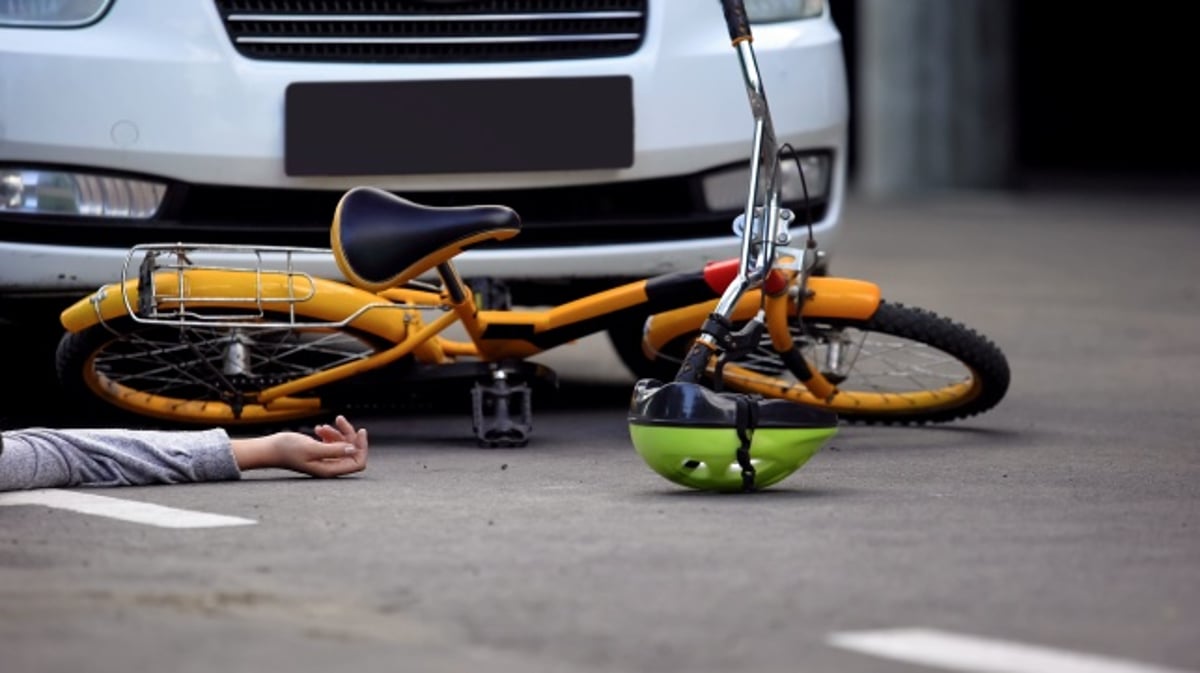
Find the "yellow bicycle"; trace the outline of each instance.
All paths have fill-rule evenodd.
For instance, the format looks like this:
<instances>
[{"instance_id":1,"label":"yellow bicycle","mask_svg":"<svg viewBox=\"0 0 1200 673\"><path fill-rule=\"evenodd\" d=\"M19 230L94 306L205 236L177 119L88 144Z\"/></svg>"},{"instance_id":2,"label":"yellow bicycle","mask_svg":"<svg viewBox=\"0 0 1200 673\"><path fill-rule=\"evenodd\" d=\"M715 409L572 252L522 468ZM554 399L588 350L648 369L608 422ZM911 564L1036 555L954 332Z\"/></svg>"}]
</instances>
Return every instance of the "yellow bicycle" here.
<instances>
[{"instance_id":1,"label":"yellow bicycle","mask_svg":"<svg viewBox=\"0 0 1200 673\"><path fill-rule=\"evenodd\" d=\"M740 255L696 270L641 280L543 310L514 310L503 302L484 302L455 269L454 257L474 245L516 237L522 227L517 213L503 206L432 208L366 185L347 191L333 213L330 249L159 243L131 248L121 278L64 310L57 362L60 380L71 390L145 418L184 424L225 425L277 424L332 413L368 395L373 399L420 390L434 382L461 381L471 388L475 434L483 444L520 445L528 441L531 413L529 382L549 372L531 360L541 352L603 329L619 320L644 320L642 377L697 382L832 411L843 420L888 423L946 422L987 411L1004 397L1010 380L1006 358L993 342L964 325L922 309L884 301L876 283L812 274L819 258L811 233L792 248L793 236L805 224L779 202L780 159L740 0L722 0L755 115L751 176L745 211L733 223L740 236ZM333 255L344 279L317 277L299 270L297 260L311 255ZM239 255L246 264L210 264L206 259ZM450 338L445 332L454 324L464 336Z\"/></svg>"}]
</instances>

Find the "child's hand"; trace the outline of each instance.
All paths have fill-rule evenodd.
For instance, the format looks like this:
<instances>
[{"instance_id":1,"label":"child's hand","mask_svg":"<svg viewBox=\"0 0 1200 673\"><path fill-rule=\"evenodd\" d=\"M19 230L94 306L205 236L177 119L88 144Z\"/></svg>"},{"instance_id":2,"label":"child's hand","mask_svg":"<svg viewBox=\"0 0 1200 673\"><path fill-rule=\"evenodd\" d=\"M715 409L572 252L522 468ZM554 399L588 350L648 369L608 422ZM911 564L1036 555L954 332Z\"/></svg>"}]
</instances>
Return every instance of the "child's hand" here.
<instances>
[{"instance_id":1,"label":"child's hand","mask_svg":"<svg viewBox=\"0 0 1200 673\"><path fill-rule=\"evenodd\" d=\"M368 448L368 437L365 429L356 429L344 416L338 416L334 426L323 424L315 428L316 438L296 432L282 432L259 438L233 441L233 448L239 467L244 470L271 467L290 469L317 477L333 477L361 471L366 467Z\"/></svg>"}]
</instances>

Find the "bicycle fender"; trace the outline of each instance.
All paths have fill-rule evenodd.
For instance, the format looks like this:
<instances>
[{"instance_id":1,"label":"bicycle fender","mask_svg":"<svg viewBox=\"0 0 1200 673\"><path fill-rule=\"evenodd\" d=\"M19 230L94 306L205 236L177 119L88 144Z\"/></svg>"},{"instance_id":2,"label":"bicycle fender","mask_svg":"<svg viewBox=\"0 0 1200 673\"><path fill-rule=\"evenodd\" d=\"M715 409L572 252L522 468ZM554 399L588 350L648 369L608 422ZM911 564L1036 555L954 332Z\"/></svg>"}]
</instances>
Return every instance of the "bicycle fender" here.
<instances>
[{"instance_id":1,"label":"bicycle fender","mask_svg":"<svg viewBox=\"0 0 1200 673\"><path fill-rule=\"evenodd\" d=\"M645 324L642 344L643 354L649 359L654 359L664 346L679 337L696 332L714 310L718 301L712 300L652 315ZM761 304L761 290L746 292L736 305L730 319L736 321L748 320L756 314Z\"/></svg>"},{"instance_id":2,"label":"bicycle fender","mask_svg":"<svg viewBox=\"0 0 1200 673\"><path fill-rule=\"evenodd\" d=\"M879 286L868 281L835 277L813 277L808 280L807 287L809 295L803 304L802 315L819 318L868 319L875 313L881 300L881 290Z\"/></svg>"},{"instance_id":3,"label":"bicycle fender","mask_svg":"<svg viewBox=\"0 0 1200 673\"><path fill-rule=\"evenodd\" d=\"M807 317L819 318L868 319L875 313L881 300L880 286L868 281L834 277L811 277L807 282L808 297L803 306L803 314ZM715 300L676 309L651 316L646 323L642 345L644 354L651 359L670 341L699 329L718 304ZM749 320L757 313L762 304L760 291L747 292L735 307L731 319L735 321ZM789 312L795 314L794 301Z\"/></svg>"},{"instance_id":4,"label":"bicycle fender","mask_svg":"<svg viewBox=\"0 0 1200 673\"><path fill-rule=\"evenodd\" d=\"M177 308L180 301L162 298L182 296L184 305L189 300L204 300L202 307L220 309L256 308L286 313L293 305L298 315L321 321L340 322L361 310L350 326L394 342L403 341L407 331L406 322L393 314L396 309L366 310L375 307L391 307L395 304L375 294L335 281L301 275L261 274L248 270L190 269L179 272L161 272L155 275L155 291L159 298L160 308ZM60 322L68 332L78 332L103 322L130 316L130 310L138 310L138 283L125 283L123 293L121 283L108 284L65 309L60 315ZM288 297L304 298L291 301Z\"/></svg>"}]
</instances>

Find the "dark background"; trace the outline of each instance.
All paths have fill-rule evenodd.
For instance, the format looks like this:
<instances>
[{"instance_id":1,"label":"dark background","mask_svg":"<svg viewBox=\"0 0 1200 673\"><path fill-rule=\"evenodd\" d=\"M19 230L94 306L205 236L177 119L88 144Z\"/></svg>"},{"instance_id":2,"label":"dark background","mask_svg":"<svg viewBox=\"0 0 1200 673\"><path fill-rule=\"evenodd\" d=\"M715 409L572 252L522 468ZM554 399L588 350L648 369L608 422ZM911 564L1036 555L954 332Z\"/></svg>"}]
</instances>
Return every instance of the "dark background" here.
<instances>
[{"instance_id":1,"label":"dark background","mask_svg":"<svg viewBox=\"0 0 1200 673\"><path fill-rule=\"evenodd\" d=\"M1200 40L1186 3L1134 3L1020 0L985 0L1007 2L1011 9L1010 53L1014 96L1012 103L1017 139L1014 186L1035 186L1046 181L1126 178L1143 182L1149 180L1200 187L1200 107L1195 90L1200 79ZM851 131L853 139L858 0L830 0L831 13L843 36L851 93ZM854 142L850 145L851 176L855 169Z\"/></svg>"}]
</instances>

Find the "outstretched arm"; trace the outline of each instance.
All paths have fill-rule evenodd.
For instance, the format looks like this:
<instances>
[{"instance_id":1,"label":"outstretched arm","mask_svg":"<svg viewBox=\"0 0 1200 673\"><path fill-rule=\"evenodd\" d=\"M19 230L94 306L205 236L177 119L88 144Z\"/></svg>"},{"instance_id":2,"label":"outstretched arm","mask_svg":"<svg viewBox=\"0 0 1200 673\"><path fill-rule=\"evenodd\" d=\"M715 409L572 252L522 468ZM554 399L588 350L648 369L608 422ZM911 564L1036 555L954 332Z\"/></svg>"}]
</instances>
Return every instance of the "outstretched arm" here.
<instances>
[{"instance_id":1,"label":"outstretched arm","mask_svg":"<svg viewBox=\"0 0 1200 673\"><path fill-rule=\"evenodd\" d=\"M282 432L260 437L232 440L223 429L196 431L162 431L115 429L93 430L63 430L32 428L3 432L0 453L0 491L77 486L113 486L176 483L238 479L244 469L283 468L325 478L364 470L368 451L366 430L357 430L342 416L332 425L317 426L315 438L295 432Z\"/></svg>"}]
</instances>

